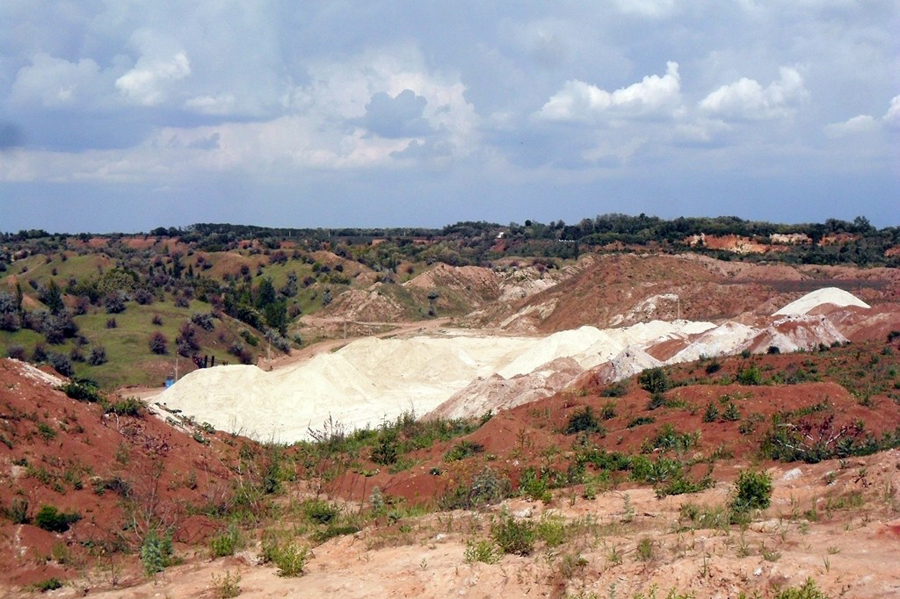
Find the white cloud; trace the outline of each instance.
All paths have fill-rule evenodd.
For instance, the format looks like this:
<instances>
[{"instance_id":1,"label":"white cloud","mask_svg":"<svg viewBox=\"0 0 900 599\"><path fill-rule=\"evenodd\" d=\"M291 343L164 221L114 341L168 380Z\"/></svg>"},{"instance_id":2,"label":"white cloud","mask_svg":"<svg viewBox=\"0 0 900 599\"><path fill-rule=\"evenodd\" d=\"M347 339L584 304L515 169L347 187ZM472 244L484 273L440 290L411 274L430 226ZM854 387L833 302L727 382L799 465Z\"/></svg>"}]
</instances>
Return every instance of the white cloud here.
<instances>
[{"instance_id":1,"label":"white cloud","mask_svg":"<svg viewBox=\"0 0 900 599\"><path fill-rule=\"evenodd\" d=\"M22 104L37 103L43 107L54 108L77 105L92 99L102 85L104 77L100 67L94 60L87 58L73 62L41 53L33 57L30 64L19 69L12 87L11 101Z\"/></svg>"},{"instance_id":2,"label":"white cloud","mask_svg":"<svg viewBox=\"0 0 900 599\"><path fill-rule=\"evenodd\" d=\"M681 109L680 78L677 62L668 62L665 76L652 75L644 77L642 81L614 91L610 93L596 86L577 80L567 81L561 90L549 99L536 116L541 119L551 121L591 122L612 119L625 119L652 116L672 116Z\"/></svg>"},{"instance_id":3,"label":"white cloud","mask_svg":"<svg viewBox=\"0 0 900 599\"><path fill-rule=\"evenodd\" d=\"M808 96L801 75L796 69L788 67L780 67L780 78L764 88L754 79L743 78L731 84L722 86L708 95L699 104L702 111L715 116L740 120L765 120L782 118L792 115L797 105L806 100Z\"/></svg>"},{"instance_id":4,"label":"white cloud","mask_svg":"<svg viewBox=\"0 0 900 599\"><path fill-rule=\"evenodd\" d=\"M234 94L222 94L217 96L209 95L198 96L189 99L183 104L186 109L209 115L226 115L231 114L234 109L236 102Z\"/></svg>"},{"instance_id":5,"label":"white cloud","mask_svg":"<svg viewBox=\"0 0 900 599\"><path fill-rule=\"evenodd\" d=\"M900 95L891 98L889 107L887 111L880 120L871 115L863 114L853 117L844 122L830 124L825 127L825 131L828 136L834 138L839 138L862 133L866 133L879 130L884 126L892 128L900 128Z\"/></svg>"},{"instance_id":6,"label":"white cloud","mask_svg":"<svg viewBox=\"0 0 900 599\"><path fill-rule=\"evenodd\" d=\"M891 127L900 128L900 94L892 98L888 110L882 118L885 124Z\"/></svg>"},{"instance_id":7,"label":"white cloud","mask_svg":"<svg viewBox=\"0 0 900 599\"><path fill-rule=\"evenodd\" d=\"M878 129L879 125L875 118L870 115L858 115L847 120L841 123L833 123L826 126L825 131L826 135L833 138L839 138L851 135L870 132Z\"/></svg>"},{"instance_id":8,"label":"white cloud","mask_svg":"<svg viewBox=\"0 0 900 599\"><path fill-rule=\"evenodd\" d=\"M148 30L138 30L132 35L131 45L137 48L141 55L134 67L117 79L115 85L122 95L131 101L144 106L153 106L162 103L175 83L191 75L191 67L188 57L177 42Z\"/></svg>"},{"instance_id":9,"label":"white cloud","mask_svg":"<svg viewBox=\"0 0 900 599\"><path fill-rule=\"evenodd\" d=\"M658 18L667 16L673 13L675 8L675 0L615 0L615 4L618 10L627 14L633 14L645 17L654 18Z\"/></svg>"},{"instance_id":10,"label":"white cloud","mask_svg":"<svg viewBox=\"0 0 900 599\"><path fill-rule=\"evenodd\" d=\"M115 86L126 97L140 104L147 106L157 105L166 98L166 91L170 84L186 77L191 74L190 63L184 52L180 52L166 59L155 58L151 59L141 58L134 68L116 80Z\"/></svg>"}]
</instances>

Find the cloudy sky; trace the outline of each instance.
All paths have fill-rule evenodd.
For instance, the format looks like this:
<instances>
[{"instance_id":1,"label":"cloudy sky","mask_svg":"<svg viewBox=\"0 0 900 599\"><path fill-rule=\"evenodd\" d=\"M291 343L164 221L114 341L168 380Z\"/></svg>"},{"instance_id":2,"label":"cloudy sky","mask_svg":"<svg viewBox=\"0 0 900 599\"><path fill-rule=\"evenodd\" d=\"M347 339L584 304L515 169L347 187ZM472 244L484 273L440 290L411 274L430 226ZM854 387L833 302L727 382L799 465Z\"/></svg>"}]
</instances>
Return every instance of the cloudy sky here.
<instances>
[{"instance_id":1,"label":"cloudy sky","mask_svg":"<svg viewBox=\"0 0 900 599\"><path fill-rule=\"evenodd\" d=\"M279 226L439 226L460 220L572 222L607 212L660 215L730 215L789 223L866 215L876 226L900 225L900 4L895 0L569 0L550 2L318 0L1 0L0 5L0 232L39 227L54 231L135 231L200 222L232 222Z\"/></svg>"}]
</instances>

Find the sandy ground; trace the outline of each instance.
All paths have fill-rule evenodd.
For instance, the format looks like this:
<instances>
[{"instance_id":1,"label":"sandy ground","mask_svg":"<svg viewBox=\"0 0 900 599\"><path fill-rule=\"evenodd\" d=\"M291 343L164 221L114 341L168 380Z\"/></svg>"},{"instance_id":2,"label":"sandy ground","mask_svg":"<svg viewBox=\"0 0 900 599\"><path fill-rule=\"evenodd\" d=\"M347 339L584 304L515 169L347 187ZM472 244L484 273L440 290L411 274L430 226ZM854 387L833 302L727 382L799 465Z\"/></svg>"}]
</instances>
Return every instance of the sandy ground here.
<instances>
[{"instance_id":1,"label":"sandy ground","mask_svg":"<svg viewBox=\"0 0 900 599\"><path fill-rule=\"evenodd\" d=\"M486 537L490 520L500 508L484 513L440 513L401 522L399 526L371 527L355 535L334 539L316 548L303 577L281 578L272 566L256 564L258 549L252 547L235 557L215 560L199 557L130 588L110 589L99 571L91 579L49 594L54 597L88 596L107 598L217 597L216 576L239 575L240 598L327 597L339 598L540 597L649 597L654 584L662 598L671 590L694 593L696 599L736 597L741 591L769 596L779 587L801 585L810 577L829 597L870 598L900 597L900 571L895 567L900 548L900 454L896 450L861 460L772 468L776 486L772 506L745 529L730 525L717 529L690 529L678 515L680 504L721 505L727 502L731 486L725 482L701 494L657 499L649 488L605 492L592 501L560 492L551 505L515 500L505 504L514 516L538 520L548 511L584 526L561 546L549 549L539 544L531 557L503 556L497 564L468 563L465 558L466 540ZM650 550L642 555L638 547L645 538ZM840 503L839 499L860 496L865 500Z\"/></svg>"}]
</instances>

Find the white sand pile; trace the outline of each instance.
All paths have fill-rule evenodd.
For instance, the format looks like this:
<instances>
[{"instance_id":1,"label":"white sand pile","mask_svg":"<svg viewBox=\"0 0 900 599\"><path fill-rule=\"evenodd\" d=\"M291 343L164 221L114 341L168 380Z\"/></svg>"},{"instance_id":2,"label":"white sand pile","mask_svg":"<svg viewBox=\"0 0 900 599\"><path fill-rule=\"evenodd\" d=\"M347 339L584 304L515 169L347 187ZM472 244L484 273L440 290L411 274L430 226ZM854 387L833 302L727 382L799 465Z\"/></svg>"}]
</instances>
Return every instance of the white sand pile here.
<instances>
[{"instance_id":1,"label":"white sand pile","mask_svg":"<svg viewBox=\"0 0 900 599\"><path fill-rule=\"evenodd\" d=\"M863 308L870 308L870 306L850 293L838 288L830 287L816 290L807 294L795 301L790 303L774 313L775 316L782 315L803 315L807 313L820 305L829 304L835 305L839 307L856 306Z\"/></svg>"},{"instance_id":2,"label":"white sand pile","mask_svg":"<svg viewBox=\"0 0 900 599\"><path fill-rule=\"evenodd\" d=\"M753 352L765 352L770 347L776 347L782 353L814 349L820 344L829 346L835 343L842 343L847 341L846 337L824 316L789 316L778 319L758 334L752 341L749 347Z\"/></svg>"},{"instance_id":3,"label":"white sand pile","mask_svg":"<svg viewBox=\"0 0 900 599\"><path fill-rule=\"evenodd\" d=\"M711 357L736 354L744 349L758 333L757 329L738 323L729 321L719 326L710 329L693 338L687 346L665 362L671 364L692 361L705 357Z\"/></svg>"},{"instance_id":4,"label":"white sand pile","mask_svg":"<svg viewBox=\"0 0 900 599\"><path fill-rule=\"evenodd\" d=\"M550 396L566 387L585 370L573 359L567 357L557 359L528 374L523 374L507 379L498 374L485 378L479 378L457 392L426 415L426 419L443 418L465 418L484 414L490 411L497 412L533 402Z\"/></svg>"},{"instance_id":5,"label":"white sand pile","mask_svg":"<svg viewBox=\"0 0 900 599\"><path fill-rule=\"evenodd\" d=\"M320 428L329 417L350 429L376 425L410 411L421 417L441 406L436 414L452 417L478 416L487 411L508 408L539 399L562 389L588 369L603 381L619 380L656 366L736 353L746 349L765 352L771 344L787 352L845 339L824 315L778 317L759 329L730 321L718 326L708 322L653 321L619 329L580 328L543 337L489 337L461 331L444 331L442 335L395 339L368 338L354 342L338 351L268 373L253 366L223 366L193 371L158 397L164 405L226 430L239 432L265 440L288 442L309 438L308 428ZM666 340L687 344L664 363L645 351ZM819 299L843 301L845 305L860 305L839 295L845 292L819 295Z\"/></svg>"}]
</instances>

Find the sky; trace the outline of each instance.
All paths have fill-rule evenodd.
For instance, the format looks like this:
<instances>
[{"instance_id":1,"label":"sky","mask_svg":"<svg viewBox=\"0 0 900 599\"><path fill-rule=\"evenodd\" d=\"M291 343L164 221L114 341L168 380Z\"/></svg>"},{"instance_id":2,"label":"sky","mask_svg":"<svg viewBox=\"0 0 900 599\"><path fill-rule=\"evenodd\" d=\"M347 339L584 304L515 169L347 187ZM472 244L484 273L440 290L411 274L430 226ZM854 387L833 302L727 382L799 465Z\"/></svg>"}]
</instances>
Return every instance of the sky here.
<instances>
[{"instance_id":1,"label":"sky","mask_svg":"<svg viewBox=\"0 0 900 599\"><path fill-rule=\"evenodd\" d=\"M733 215L748 219L793 223L865 216L876 226L900 226L900 5L896 0L581 0L494 2L487 0L303 0L1 0L0 5L0 231L40 228L53 232L133 232L200 222L226 222L288 227L441 226L462 220L572 222L606 213L649 214L665 217Z\"/></svg>"}]
</instances>

